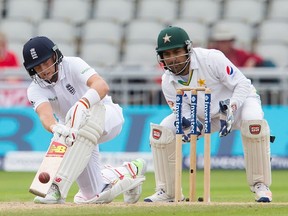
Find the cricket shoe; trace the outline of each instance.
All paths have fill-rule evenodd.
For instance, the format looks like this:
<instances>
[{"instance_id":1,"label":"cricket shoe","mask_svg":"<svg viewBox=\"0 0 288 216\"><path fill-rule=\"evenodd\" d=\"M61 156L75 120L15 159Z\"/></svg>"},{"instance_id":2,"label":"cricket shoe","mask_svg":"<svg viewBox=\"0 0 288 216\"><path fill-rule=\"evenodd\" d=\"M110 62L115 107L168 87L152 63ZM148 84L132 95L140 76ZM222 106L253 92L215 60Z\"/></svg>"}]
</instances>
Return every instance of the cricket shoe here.
<instances>
[{"instance_id":1,"label":"cricket shoe","mask_svg":"<svg viewBox=\"0 0 288 216\"><path fill-rule=\"evenodd\" d=\"M61 195L57 185L56 184L52 184L45 198L38 196L37 195L34 199L34 203L39 204L64 204L65 202L65 201L62 197L61 199Z\"/></svg>"},{"instance_id":2,"label":"cricket shoe","mask_svg":"<svg viewBox=\"0 0 288 216\"><path fill-rule=\"evenodd\" d=\"M271 202L272 200L272 193L269 188L269 187L262 183L256 183L252 188L252 192L256 193L255 194L255 201L258 202Z\"/></svg>"},{"instance_id":3,"label":"cricket shoe","mask_svg":"<svg viewBox=\"0 0 288 216\"><path fill-rule=\"evenodd\" d=\"M163 189L161 189L155 193L154 194L150 196L145 198L144 201L145 202L174 202L174 199L176 198L168 196ZM181 196L181 200L184 201L185 199L184 195L182 194Z\"/></svg>"},{"instance_id":4,"label":"cricket shoe","mask_svg":"<svg viewBox=\"0 0 288 216\"><path fill-rule=\"evenodd\" d=\"M123 193L124 202L126 203L130 203L131 204L135 203L139 200L142 193L142 186L143 182L142 181L139 185L134 188ZM137 174L136 178L145 178L145 174L147 169L147 164L145 160L141 158L139 158L131 162L132 163L136 166L137 170Z\"/></svg>"}]
</instances>

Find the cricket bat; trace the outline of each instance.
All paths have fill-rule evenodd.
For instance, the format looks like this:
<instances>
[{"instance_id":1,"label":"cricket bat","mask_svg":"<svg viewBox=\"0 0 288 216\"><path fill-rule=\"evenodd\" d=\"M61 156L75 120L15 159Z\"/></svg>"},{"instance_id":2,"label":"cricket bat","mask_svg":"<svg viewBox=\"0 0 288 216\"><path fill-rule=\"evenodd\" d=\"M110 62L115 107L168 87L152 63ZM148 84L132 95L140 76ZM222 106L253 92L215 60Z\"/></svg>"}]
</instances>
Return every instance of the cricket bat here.
<instances>
[{"instance_id":1,"label":"cricket bat","mask_svg":"<svg viewBox=\"0 0 288 216\"><path fill-rule=\"evenodd\" d=\"M36 174L30 187L29 192L38 196L45 197L47 194L53 182L62 162L64 156L67 150L67 145L65 144L64 137L61 136L57 141L53 140L54 141L51 141L50 145L42 162ZM42 178L42 177L45 172L45 174L46 178ZM49 175L46 174L48 173Z\"/></svg>"}]
</instances>

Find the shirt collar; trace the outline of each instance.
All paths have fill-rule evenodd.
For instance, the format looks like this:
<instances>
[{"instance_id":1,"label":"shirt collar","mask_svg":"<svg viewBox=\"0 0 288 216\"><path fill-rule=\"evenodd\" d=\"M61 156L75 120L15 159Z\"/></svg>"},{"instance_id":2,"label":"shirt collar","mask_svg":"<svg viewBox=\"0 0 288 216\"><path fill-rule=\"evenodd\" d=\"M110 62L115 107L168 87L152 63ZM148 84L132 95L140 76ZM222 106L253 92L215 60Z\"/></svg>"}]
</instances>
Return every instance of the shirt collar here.
<instances>
[{"instance_id":1,"label":"shirt collar","mask_svg":"<svg viewBox=\"0 0 288 216\"><path fill-rule=\"evenodd\" d=\"M62 62L59 64L58 65L58 69L59 71L58 72L59 80L61 80L65 78L65 75Z\"/></svg>"},{"instance_id":2,"label":"shirt collar","mask_svg":"<svg viewBox=\"0 0 288 216\"><path fill-rule=\"evenodd\" d=\"M196 68L197 70L199 67L196 57L195 53L193 52L195 51L192 51L191 55L190 59L191 57L190 69L194 70L194 72Z\"/></svg>"}]
</instances>

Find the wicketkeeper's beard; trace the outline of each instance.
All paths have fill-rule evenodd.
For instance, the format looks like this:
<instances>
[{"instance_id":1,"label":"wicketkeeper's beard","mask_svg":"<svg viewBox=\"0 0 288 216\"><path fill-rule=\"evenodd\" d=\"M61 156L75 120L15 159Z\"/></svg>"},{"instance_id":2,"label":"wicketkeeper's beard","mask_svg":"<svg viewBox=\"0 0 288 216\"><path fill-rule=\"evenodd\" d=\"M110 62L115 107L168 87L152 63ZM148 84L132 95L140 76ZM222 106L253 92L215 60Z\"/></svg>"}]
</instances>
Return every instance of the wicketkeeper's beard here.
<instances>
[{"instance_id":1,"label":"wicketkeeper's beard","mask_svg":"<svg viewBox=\"0 0 288 216\"><path fill-rule=\"evenodd\" d=\"M190 64L190 53L186 53L186 54L181 55L169 58L162 58L161 60L169 71L175 75L183 75L181 74L185 73L186 69ZM178 63L177 58L182 57L185 56L187 57L185 61L179 62ZM171 63L167 64L167 61L168 59L172 59L174 60L169 62Z\"/></svg>"},{"instance_id":2,"label":"wicketkeeper's beard","mask_svg":"<svg viewBox=\"0 0 288 216\"><path fill-rule=\"evenodd\" d=\"M181 74L185 73L185 69L186 69L190 62L190 58L188 58L185 62L181 62L179 63L173 62L173 64L167 65L165 66L175 75L183 75Z\"/></svg>"}]
</instances>

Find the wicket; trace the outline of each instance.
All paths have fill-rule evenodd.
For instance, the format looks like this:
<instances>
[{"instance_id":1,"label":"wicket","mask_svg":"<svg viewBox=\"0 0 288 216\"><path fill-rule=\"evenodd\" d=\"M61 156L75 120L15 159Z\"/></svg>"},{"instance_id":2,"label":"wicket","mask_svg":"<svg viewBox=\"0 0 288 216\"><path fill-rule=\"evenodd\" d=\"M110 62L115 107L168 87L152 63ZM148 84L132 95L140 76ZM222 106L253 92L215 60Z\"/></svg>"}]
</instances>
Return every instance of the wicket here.
<instances>
[{"instance_id":1,"label":"wicket","mask_svg":"<svg viewBox=\"0 0 288 216\"><path fill-rule=\"evenodd\" d=\"M176 149L175 156L176 160L175 175L175 202L180 202L182 193L181 189L182 187L182 137L183 133L182 126L182 109L183 93L186 91L191 91L191 120L190 153L190 168L189 181L190 185L189 196L189 202L196 202L196 166L197 160L196 155L197 133L197 91L205 91L204 126L204 193L203 202L210 202L210 156L211 134L211 118L210 114L211 94L211 90L208 88L196 87L198 88L185 88L177 89L176 102Z\"/></svg>"}]
</instances>

